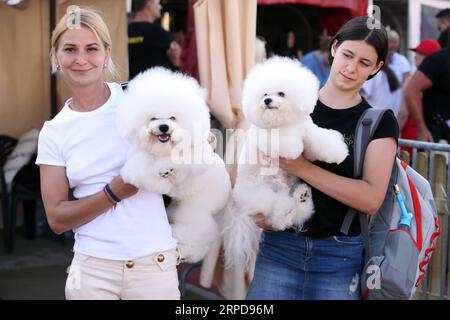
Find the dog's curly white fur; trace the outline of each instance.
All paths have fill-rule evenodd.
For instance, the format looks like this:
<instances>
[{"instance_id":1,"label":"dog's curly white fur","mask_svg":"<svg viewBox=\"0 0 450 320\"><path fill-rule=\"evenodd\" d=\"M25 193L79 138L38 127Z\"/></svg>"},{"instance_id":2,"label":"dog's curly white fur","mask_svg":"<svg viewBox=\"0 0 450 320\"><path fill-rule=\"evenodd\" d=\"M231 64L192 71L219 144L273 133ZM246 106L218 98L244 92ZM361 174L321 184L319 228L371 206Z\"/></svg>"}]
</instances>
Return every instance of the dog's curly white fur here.
<instances>
[{"instance_id":1,"label":"dog's curly white fur","mask_svg":"<svg viewBox=\"0 0 450 320\"><path fill-rule=\"evenodd\" d=\"M268 223L277 229L282 230L291 227L300 228L304 222L310 218L314 212L311 189L308 185L280 170L276 175L267 168L251 162L261 153L267 156L295 159L302 154L309 160L318 160L330 163L340 163L348 156L348 148L341 133L333 130L321 128L314 124L310 116L318 99L319 82L315 76L298 62L288 58L275 57L255 66L250 72L245 82L242 97L243 113L251 124L240 156L236 184L233 191L234 210L228 210L231 221L224 231L224 243L226 266L236 264L248 266L250 259L257 249L260 230L252 220L251 215L259 212L264 214Z\"/></svg>"},{"instance_id":2,"label":"dog's curly white fur","mask_svg":"<svg viewBox=\"0 0 450 320\"><path fill-rule=\"evenodd\" d=\"M124 181L149 191L169 195L173 201L168 210L173 235L178 241L182 259L190 263L200 261L208 251L210 244L221 235L214 216L227 204L231 190L231 184L223 161L214 151L208 142L210 127L209 111L205 101L205 92L194 79L162 68L153 68L139 75L130 82L118 110L117 122L120 132L131 144L131 149L126 162L121 171L121 175Z\"/></svg>"}]
</instances>

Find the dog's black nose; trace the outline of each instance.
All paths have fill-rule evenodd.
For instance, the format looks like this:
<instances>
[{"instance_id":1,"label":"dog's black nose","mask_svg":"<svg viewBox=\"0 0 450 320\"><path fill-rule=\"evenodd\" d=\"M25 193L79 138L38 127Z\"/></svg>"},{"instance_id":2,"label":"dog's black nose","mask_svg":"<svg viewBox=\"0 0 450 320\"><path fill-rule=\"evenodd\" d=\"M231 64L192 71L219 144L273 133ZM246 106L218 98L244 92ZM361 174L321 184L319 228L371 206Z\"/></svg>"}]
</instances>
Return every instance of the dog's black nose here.
<instances>
[{"instance_id":1,"label":"dog's black nose","mask_svg":"<svg viewBox=\"0 0 450 320\"><path fill-rule=\"evenodd\" d=\"M165 124L161 124L159 127L159 131L163 133L165 133L169 131L169 126Z\"/></svg>"},{"instance_id":2,"label":"dog's black nose","mask_svg":"<svg viewBox=\"0 0 450 320\"><path fill-rule=\"evenodd\" d=\"M266 98L265 100L264 98L264 103L267 105L271 105L269 104L273 101L272 100L271 98Z\"/></svg>"}]
</instances>

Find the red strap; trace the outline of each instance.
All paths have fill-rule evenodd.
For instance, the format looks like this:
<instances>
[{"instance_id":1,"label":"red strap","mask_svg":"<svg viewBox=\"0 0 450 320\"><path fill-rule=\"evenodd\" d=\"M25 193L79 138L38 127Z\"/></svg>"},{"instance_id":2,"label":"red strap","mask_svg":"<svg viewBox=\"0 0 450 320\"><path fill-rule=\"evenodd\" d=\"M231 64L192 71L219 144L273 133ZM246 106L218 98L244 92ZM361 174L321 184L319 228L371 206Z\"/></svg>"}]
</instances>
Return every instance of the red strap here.
<instances>
[{"instance_id":1,"label":"red strap","mask_svg":"<svg viewBox=\"0 0 450 320\"><path fill-rule=\"evenodd\" d=\"M431 259L431 254L436 248L436 241L435 241L439 235L440 235L442 230L440 229L439 222L438 218L435 218L435 224L436 230L432 235L430 239L432 246L426 249L425 254L425 258L419 265L419 269L421 273L418 278L415 285L417 288L424 277L426 272L425 267L430 261Z\"/></svg>"},{"instance_id":2,"label":"red strap","mask_svg":"<svg viewBox=\"0 0 450 320\"><path fill-rule=\"evenodd\" d=\"M422 249L423 244L422 223L422 216L420 202L419 200L417 191L413 182L407 173L407 177L410 188L411 195L413 203L414 211L414 215L416 223L417 229L417 247L420 252ZM407 169L407 164L401 160L401 164L406 173Z\"/></svg>"},{"instance_id":3,"label":"red strap","mask_svg":"<svg viewBox=\"0 0 450 320\"><path fill-rule=\"evenodd\" d=\"M420 254L420 250L418 249L418 245L416 241L414 239L410 231L409 231L402 229L398 228L396 229L392 229L388 231L389 233L396 232L404 232L408 234L408 235L411 239L411 240L418 251Z\"/></svg>"},{"instance_id":4,"label":"red strap","mask_svg":"<svg viewBox=\"0 0 450 320\"><path fill-rule=\"evenodd\" d=\"M366 289L363 293L362 296L362 300L368 300L369 292L370 294L370 289Z\"/></svg>"}]
</instances>

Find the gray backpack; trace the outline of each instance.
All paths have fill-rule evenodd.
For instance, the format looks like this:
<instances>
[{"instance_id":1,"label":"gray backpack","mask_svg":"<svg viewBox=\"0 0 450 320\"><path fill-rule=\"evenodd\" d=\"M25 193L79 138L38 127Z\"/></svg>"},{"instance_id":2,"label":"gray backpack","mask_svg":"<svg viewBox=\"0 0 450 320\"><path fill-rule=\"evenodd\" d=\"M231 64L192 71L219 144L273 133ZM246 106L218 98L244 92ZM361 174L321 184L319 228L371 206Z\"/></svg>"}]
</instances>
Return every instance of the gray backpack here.
<instances>
[{"instance_id":1,"label":"gray backpack","mask_svg":"<svg viewBox=\"0 0 450 320\"><path fill-rule=\"evenodd\" d=\"M434 200L429 182L413 169L396 157L384 202L378 212L370 218L367 214L359 213L350 208L345 218L341 229L342 233L347 234L354 217L359 216L362 234L364 238L365 256L365 264L361 277L361 288L363 299L389 300L394 299L411 299L425 274L427 265L430 261L432 253L436 247L437 239L441 232ZM370 108L363 113L356 127L354 142L354 177L358 178L362 177L362 168L366 149L383 115L388 110Z\"/></svg>"}]
</instances>

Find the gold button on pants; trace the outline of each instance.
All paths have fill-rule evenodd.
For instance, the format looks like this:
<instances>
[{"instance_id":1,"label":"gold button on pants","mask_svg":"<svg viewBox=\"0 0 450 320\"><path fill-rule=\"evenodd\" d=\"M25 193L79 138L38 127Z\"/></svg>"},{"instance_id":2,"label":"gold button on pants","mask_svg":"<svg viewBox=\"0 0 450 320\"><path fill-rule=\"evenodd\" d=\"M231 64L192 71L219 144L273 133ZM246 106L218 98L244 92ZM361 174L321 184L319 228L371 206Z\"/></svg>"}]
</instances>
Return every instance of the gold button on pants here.
<instances>
[{"instance_id":1,"label":"gold button on pants","mask_svg":"<svg viewBox=\"0 0 450 320\"><path fill-rule=\"evenodd\" d=\"M115 260L103 259L85 255L75 252L70 271L66 283L65 293L68 300L90 300L97 299L108 300L112 299L133 300L180 300L180 295L177 268L176 267L178 254L176 252L175 248L164 251L159 251L143 257L129 257L122 260ZM164 258L163 262L158 262L158 256L160 261Z\"/></svg>"}]
</instances>

